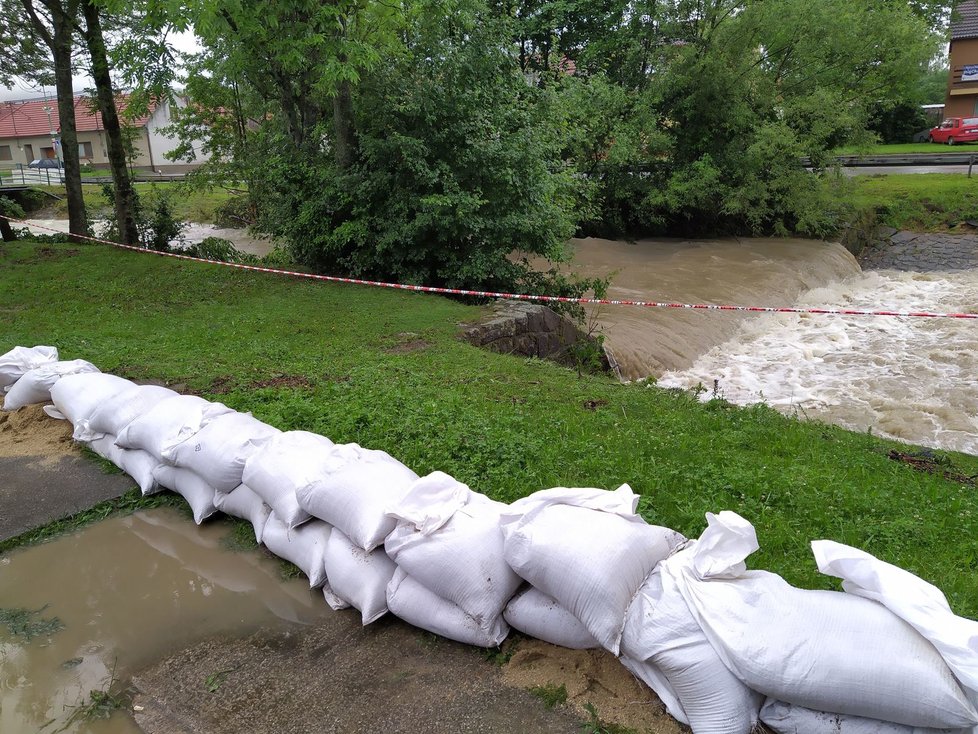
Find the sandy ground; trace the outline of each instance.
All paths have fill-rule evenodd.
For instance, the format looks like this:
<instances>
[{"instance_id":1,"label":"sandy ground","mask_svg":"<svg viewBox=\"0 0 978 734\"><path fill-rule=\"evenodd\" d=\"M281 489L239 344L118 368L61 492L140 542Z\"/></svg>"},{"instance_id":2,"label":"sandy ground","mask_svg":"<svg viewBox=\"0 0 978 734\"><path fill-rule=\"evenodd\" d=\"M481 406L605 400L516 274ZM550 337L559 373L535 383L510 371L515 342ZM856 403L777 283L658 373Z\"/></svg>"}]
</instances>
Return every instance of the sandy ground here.
<instances>
[{"instance_id":1,"label":"sandy ground","mask_svg":"<svg viewBox=\"0 0 978 734\"><path fill-rule=\"evenodd\" d=\"M484 651L445 640L412 627L390 616L364 629L355 611L332 613L323 624L290 632L261 632L244 639L214 639L177 651L134 676L136 720L147 734L213 734L310 732L424 732L433 734L533 732L579 734L588 702L602 719L644 734L672 734L683 729L667 715L657 697L606 652L569 650L522 637L506 644L510 660L498 666ZM34 510L18 522L33 528L132 487L127 477L105 475L71 443L69 423L48 418L38 405L12 413L0 413L0 529L11 505L29 492ZM564 684L568 703L549 710L528 688ZM43 512L37 510L50 497L56 501Z\"/></svg>"}]
</instances>

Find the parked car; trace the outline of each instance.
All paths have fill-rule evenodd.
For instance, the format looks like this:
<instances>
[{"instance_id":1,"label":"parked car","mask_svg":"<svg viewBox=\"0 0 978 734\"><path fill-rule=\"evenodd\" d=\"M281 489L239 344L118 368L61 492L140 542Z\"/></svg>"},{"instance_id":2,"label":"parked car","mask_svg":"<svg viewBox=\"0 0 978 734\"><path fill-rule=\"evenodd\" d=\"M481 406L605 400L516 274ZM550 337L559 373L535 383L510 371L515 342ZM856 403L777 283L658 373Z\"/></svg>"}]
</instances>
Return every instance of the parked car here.
<instances>
[{"instance_id":1,"label":"parked car","mask_svg":"<svg viewBox=\"0 0 978 734\"><path fill-rule=\"evenodd\" d=\"M35 159L28 164L28 168L34 168L45 169L50 168L59 169L63 168L63 164L59 159L53 158L45 158L41 159Z\"/></svg>"},{"instance_id":2,"label":"parked car","mask_svg":"<svg viewBox=\"0 0 978 734\"><path fill-rule=\"evenodd\" d=\"M960 143L978 142L978 117L964 118L953 117L945 119L940 125L931 129L929 136L929 141L935 143L945 143L949 145Z\"/></svg>"}]
</instances>

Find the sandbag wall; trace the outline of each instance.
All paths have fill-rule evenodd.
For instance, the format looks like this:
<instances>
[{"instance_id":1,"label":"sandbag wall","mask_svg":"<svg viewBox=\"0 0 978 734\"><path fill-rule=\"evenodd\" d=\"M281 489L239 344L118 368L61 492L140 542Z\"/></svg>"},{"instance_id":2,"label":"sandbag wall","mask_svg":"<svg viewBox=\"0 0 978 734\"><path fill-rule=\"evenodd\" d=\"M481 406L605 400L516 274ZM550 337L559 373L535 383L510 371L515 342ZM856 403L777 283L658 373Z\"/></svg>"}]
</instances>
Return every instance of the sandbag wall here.
<instances>
[{"instance_id":1,"label":"sandbag wall","mask_svg":"<svg viewBox=\"0 0 978 734\"><path fill-rule=\"evenodd\" d=\"M845 592L797 590L772 573L746 570L745 558L758 548L753 526L732 511L707 516L708 527L695 542L668 528L651 525L636 513L638 498L626 484L616 490L557 488L539 491L506 506L439 471L422 477L386 453L300 431L282 431L218 403L105 374L84 360L59 361L56 348L16 348L0 356L0 383L6 410L48 401L47 414L71 421L74 437L131 475L145 495L167 488L185 497L198 524L218 511L251 522L257 542L299 567L332 608L355 607L366 626L389 611L411 624L457 641L484 647L501 645L511 628L563 647L607 649L660 696L671 714L700 734L748 734L760 719L778 734L916 734L973 731L978 723L978 623L953 615L941 591L914 576L853 548L828 541L812 543L819 569L844 580Z\"/></svg>"}]
</instances>

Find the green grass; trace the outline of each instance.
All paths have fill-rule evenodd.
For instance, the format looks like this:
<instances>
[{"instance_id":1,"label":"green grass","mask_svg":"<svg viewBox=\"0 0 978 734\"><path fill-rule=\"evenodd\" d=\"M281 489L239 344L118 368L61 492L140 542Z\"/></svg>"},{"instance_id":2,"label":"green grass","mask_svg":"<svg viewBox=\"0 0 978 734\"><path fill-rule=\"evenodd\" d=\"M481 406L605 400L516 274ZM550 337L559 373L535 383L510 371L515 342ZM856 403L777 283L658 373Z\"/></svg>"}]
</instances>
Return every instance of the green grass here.
<instances>
[{"instance_id":1,"label":"green grass","mask_svg":"<svg viewBox=\"0 0 978 734\"><path fill-rule=\"evenodd\" d=\"M925 154L940 154L978 152L978 143L957 144L953 146L935 143L924 142L922 143L885 144L877 144L857 146L848 146L835 150L834 155L869 155L874 156L918 153Z\"/></svg>"},{"instance_id":2,"label":"green grass","mask_svg":"<svg viewBox=\"0 0 978 734\"><path fill-rule=\"evenodd\" d=\"M978 231L964 224L966 220L978 220L978 176L972 178L959 174L939 174L920 174L857 176L853 178L851 203L858 209L874 207L878 210L880 223L899 229L918 231L958 231L973 232Z\"/></svg>"},{"instance_id":3,"label":"green grass","mask_svg":"<svg viewBox=\"0 0 978 734\"><path fill-rule=\"evenodd\" d=\"M788 418L764 406L736 409L718 400L703 405L688 393L618 382L603 376L583 376L544 361L503 356L479 350L458 340L459 324L480 318L483 309L428 295L295 280L93 246L16 243L0 246L0 353L16 345L55 344L65 359L85 358L109 373L185 382L191 389L284 429L301 429L387 451L421 474L440 469L501 501L511 501L542 488L562 486L616 487L627 481L642 497L639 509L648 520L696 537L703 529L705 511L736 510L756 525L761 548L749 565L775 571L801 587L832 588L835 582L818 574L807 543L825 537L857 546L917 573L946 591L957 612L978 617L978 510L973 486L925 473L887 457L889 449L908 447L834 427ZM964 476L978 475L977 457L949 454L950 468Z\"/></svg>"},{"instance_id":4,"label":"green grass","mask_svg":"<svg viewBox=\"0 0 978 734\"><path fill-rule=\"evenodd\" d=\"M546 708L552 709L567 702L568 694L565 684L557 685L553 683L549 683L545 685L535 686L528 689L530 693L539 698L544 704Z\"/></svg>"},{"instance_id":5,"label":"green grass","mask_svg":"<svg viewBox=\"0 0 978 734\"><path fill-rule=\"evenodd\" d=\"M34 610L30 610L22 608L0 608L0 627L5 627L10 635L23 638L28 642L37 637L47 637L65 628L59 617L42 617L41 614L46 607Z\"/></svg>"},{"instance_id":6,"label":"green grass","mask_svg":"<svg viewBox=\"0 0 978 734\"><path fill-rule=\"evenodd\" d=\"M162 183L135 183L135 189L144 203L149 204L160 191L170 194L175 218L182 220L203 223L213 223L216 209L234 195L224 189L215 189L208 191L192 191L180 183ZM90 184L82 186L86 208L90 218L98 218L110 213L112 203L104 196L101 185ZM53 217L67 217L67 200L63 198L56 202L51 199L46 213ZM39 186L43 190L64 197L64 187Z\"/></svg>"}]
</instances>

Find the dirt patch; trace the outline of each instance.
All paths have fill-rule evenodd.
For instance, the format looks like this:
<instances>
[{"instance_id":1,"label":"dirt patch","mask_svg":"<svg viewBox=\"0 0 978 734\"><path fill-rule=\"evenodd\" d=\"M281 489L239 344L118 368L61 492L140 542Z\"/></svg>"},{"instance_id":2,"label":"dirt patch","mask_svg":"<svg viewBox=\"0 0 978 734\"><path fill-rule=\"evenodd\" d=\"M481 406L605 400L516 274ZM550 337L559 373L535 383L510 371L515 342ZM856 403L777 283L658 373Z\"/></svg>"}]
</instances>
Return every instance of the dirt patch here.
<instances>
[{"instance_id":1,"label":"dirt patch","mask_svg":"<svg viewBox=\"0 0 978 734\"><path fill-rule=\"evenodd\" d=\"M416 338L400 342L397 344L387 348L384 351L389 354L404 354L422 350L431 346L431 343L421 338Z\"/></svg>"},{"instance_id":2,"label":"dirt patch","mask_svg":"<svg viewBox=\"0 0 978 734\"><path fill-rule=\"evenodd\" d=\"M585 409L593 411L597 410L597 408L608 405L608 401L603 399L596 399L594 400L588 400L584 401L583 406Z\"/></svg>"},{"instance_id":3,"label":"dirt patch","mask_svg":"<svg viewBox=\"0 0 978 734\"><path fill-rule=\"evenodd\" d=\"M263 380L251 381L247 387L254 389L265 388L307 388L313 385L306 377L299 375L292 375L282 374Z\"/></svg>"},{"instance_id":4,"label":"dirt patch","mask_svg":"<svg viewBox=\"0 0 978 734\"><path fill-rule=\"evenodd\" d=\"M54 420L45 414L41 405L31 405L12 412L0 412L0 457L44 457L45 461L52 462L65 455L78 454L78 449L71 438L72 428L70 421Z\"/></svg>"},{"instance_id":5,"label":"dirt patch","mask_svg":"<svg viewBox=\"0 0 978 734\"><path fill-rule=\"evenodd\" d=\"M589 703L594 706L601 720L614 723L644 734L677 734L688 730L667 714L664 705L650 689L640 682L611 654L602 650L571 650L533 639L527 639L521 642L516 652L503 669L503 683L526 689L537 686L564 685L567 691L567 703L582 716L588 715L583 705Z\"/></svg>"},{"instance_id":6,"label":"dirt patch","mask_svg":"<svg viewBox=\"0 0 978 734\"><path fill-rule=\"evenodd\" d=\"M135 676L137 722L147 734L186 732L273 734L314 731L449 734L510 734L517 731L538 734L579 734L583 723L567 706L551 710L528 691L502 684L500 669L486 660L482 651L435 637L388 616L364 628L355 612L336 612L315 626L292 632L271 634L261 631L246 639L215 639L180 651Z\"/></svg>"},{"instance_id":7,"label":"dirt patch","mask_svg":"<svg viewBox=\"0 0 978 734\"><path fill-rule=\"evenodd\" d=\"M978 475L967 476L955 470L950 462L928 452L924 452L917 454L910 454L891 449L887 458L903 463L920 472L938 476L959 483L974 487L978 478Z\"/></svg>"}]
</instances>

